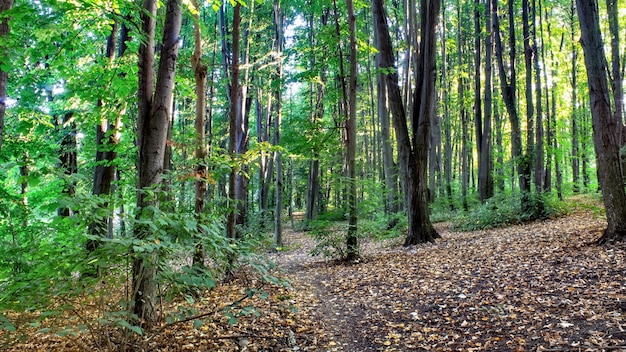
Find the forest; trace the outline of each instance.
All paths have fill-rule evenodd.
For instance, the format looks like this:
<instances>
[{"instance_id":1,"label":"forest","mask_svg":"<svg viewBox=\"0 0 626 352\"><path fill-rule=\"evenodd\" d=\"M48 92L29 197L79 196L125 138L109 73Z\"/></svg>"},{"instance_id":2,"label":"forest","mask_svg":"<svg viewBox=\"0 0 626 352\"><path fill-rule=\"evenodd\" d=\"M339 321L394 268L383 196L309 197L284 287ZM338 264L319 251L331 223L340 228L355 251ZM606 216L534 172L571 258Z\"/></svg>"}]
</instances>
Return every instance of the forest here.
<instances>
[{"instance_id":1,"label":"forest","mask_svg":"<svg viewBox=\"0 0 626 352\"><path fill-rule=\"evenodd\" d=\"M626 349L623 314L626 309L626 259L626 127L624 98L626 5L618 0L370 0L252 0L166 0L0 0L0 349L79 351L280 351L527 350L550 351Z\"/></svg>"}]
</instances>

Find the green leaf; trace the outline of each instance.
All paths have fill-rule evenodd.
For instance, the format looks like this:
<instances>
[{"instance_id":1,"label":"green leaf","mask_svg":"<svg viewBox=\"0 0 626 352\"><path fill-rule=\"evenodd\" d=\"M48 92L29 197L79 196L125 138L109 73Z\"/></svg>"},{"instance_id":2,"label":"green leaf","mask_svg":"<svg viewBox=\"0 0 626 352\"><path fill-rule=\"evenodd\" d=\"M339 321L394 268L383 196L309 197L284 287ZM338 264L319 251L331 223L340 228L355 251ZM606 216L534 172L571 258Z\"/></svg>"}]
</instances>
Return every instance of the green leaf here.
<instances>
[{"instance_id":1,"label":"green leaf","mask_svg":"<svg viewBox=\"0 0 626 352\"><path fill-rule=\"evenodd\" d=\"M200 320L197 319L193 321L193 325L194 329L196 329L200 328L203 324L204 323Z\"/></svg>"}]
</instances>

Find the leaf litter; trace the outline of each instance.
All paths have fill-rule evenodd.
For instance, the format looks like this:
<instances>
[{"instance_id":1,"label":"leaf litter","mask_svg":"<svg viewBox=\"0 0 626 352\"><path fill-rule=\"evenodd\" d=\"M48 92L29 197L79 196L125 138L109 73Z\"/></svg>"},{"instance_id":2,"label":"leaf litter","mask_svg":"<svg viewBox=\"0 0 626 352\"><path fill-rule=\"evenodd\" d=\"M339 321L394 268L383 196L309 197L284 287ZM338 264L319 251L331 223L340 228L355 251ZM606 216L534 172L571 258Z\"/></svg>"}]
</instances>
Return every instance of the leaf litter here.
<instances>
[{"instance_id":1,"label":"leaf litter","mask_svg":"<svg viewBox=\"0 0 626 352\"><path fill-rule=\"evenodd\" d=\"M398 240L383 242L365 241L362 245L362 257L357 264L347 264L308 256L308 252L315 244L306 234L286 229L284 237L287 250L271 255L291 282L291 287L279 287L259 282L246 274L207 293L199 310L217 313L203 318L203 322L193 321L164 327L136 339L135 350L156 351L611 351L626 351L626 262L624 258L626 244L594 245L606 223L589 212L579 212L565 217L496 229L457 233L446 223L435 225L442 236L436 243L404 248ZM0 341L10 351L73 351L92 350L95 346L89 339L40 333L32 329L25 332L25 341ZM233 326L222 312L223 305L241 298L252 284L267 292L267 298L253 297L246 303L254 307L254 313L239 317Z\"/></svg>"}]
</instances>

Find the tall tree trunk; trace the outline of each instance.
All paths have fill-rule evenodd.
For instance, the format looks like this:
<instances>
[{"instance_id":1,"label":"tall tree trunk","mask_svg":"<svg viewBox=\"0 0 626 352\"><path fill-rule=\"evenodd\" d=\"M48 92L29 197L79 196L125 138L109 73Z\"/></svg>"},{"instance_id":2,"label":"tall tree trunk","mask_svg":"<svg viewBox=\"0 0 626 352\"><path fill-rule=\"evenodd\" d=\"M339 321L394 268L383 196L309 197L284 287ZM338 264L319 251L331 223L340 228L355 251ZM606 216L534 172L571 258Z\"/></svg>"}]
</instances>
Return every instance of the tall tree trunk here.
<instances>
[{"instance_id":1,"label":"tall tree trunk","mask_svg":"<svg viewBox=\"0 0 626 352\"><path fill-rule=\"evenodd\" d=\"M469 145L468 138L469 131L467 112L465 106L465 84L466 80L464 77L460 77L458 81L459 117L461 124L461 149L460 153L461 163L461 186L462 206L464 211L467 211L469 207L467 198L470 178L469 161L468 163ZM459 67L463 67L464 50L464 41L462 27L463 22L461 17L463 12L459 1L457 11L457 18L459 25L457 29L457 58Z\"/></svg>"},{"instance_id":2,"label":"tall tree trunk","mask_svg":"<svg viewBox=\"0 0 626 352\"><path fill-rule=\"evenodd\" d=\"M317 150L313 150L313 156L309 162L309 167L307 183L306 210L306 220L307 224L316 219L319 205L320 188L319 171L320 166ZM324 113L324 107L325 77L324 70L320 70L320 83L314 82L310 82L310 118L313 126L317 126L318 122L322 120ZM313 14L309 19L309 44L311 49L314 49L315 30ZM316 66L315 51L311 50L309 65L309 70L314 70Z\"/></svg>"},{"instance_id":3,"label":"tall tree trunk","mask_svg":"<svg viewBox=\"0 0 626 352\"><path fill-rule=\"evenodd\" d=\"M454 210L455 206L454 205L452 191L452 163L453 155L452 132L452 126L450 110L450 81L448 77L448 61L446 40L442 40L442 44L441 48L442 52L442 75L441 79L443 90L444 120L443 124L444 142L444 161L445 189L446 195L450 210ZM447 26L445 3L442 1L442 38L446 38Z\"/></svg>"},{"instance_id":4,"label":"tall tree trunk","mask_svg":"<svg viewBox=\"0 0 626 352\"><path fill-rule=\"evenodd\" d=\"M8 73L1 68L0 69L0 153L2 148L5 114L7 99L7 93ZM9 18L5 17L0 22L0 38L7 37L10 31L9 22ZM13 7L14 0L3 0L0 4L0 15L3 15ZM3 58L2 62L6 62L8 48L2 46L0 49L0 54Z\"/></svg>"},{"instance_id":5,"label":"tall tree trunk","mask_svg":"<svg viewBox=\"0 0 626 352\"><path fill-rule=\"evenodd\" d=\"M510 77L508 77L504 63L503 54L503 46L501 38L498 5L497 0L491 0L492 4L495 46L496 57L500 81L502 97L506 107L511 127L511 132L512 156L519 179L520 191L522 194L522 207L524 211L528 207L527 194L530 190L530 175L526 174L530 170L526 165L525 157L522 154L522 137L521 133L520 120L517 109L515 86L516 80L516 69L515 60L516 56L515 35L514 21L513 0L509 0L508 5L509 11L509 57L510 59L508 64Z\"/></svg>"},{"instance_id":6,"label":"tall tree trunk","mask_svg":"<svg viewBox=\"0 0 626 352\"><path fill-rule=\"evenodd\" d=\"M280 4L280 0L274 0L274 16L275 38L277 67L276 78L280 84L275 93L276 98L275 109L276 112L274 122L274 145L280 145L281 139L282 101L282 90L281 92L283 69L282 61L283 39L283 16ZM283 178L283 169L282 156L280 151L276 151L274 157L276 168L276 197L275 220L274 237L276 246L283 246L282 233L282 222L283 200L284 185Z\"/></svg>"},{"instance_id":7,"label":"tall tree trunk","mask_svg":"<svg viewBox=\"0 0 626 352\"><path fill-rule=\"evenodd\" d=\"M436 38L436 26L440 2L436 0L431 1L423 0L420 3L422 41L420 46L416 80L417 88L414 97L414 108L417 116L414 116L414 141L412 142L409 133L406 114L399 87L392 46L384 8L384 2L380 0L372 0L373 17L379 52L376 62L378 68L384 70L389 96L389 103L397 140L400 169L406 193L406 202L409 224L408 234L405 242L405 246L428 242L440 237L430 222L428 211L426 181L426 170L431 116L434 112L436 70L435 66Z\"/></svg>"},{"instance_id":8,"label":"tall tree trunk","mask_svg":"<svg viewBox=\"0 0 626 352\"><path fill-rule=\"evenodd\" d=\"M236 156L237 134L237 123L240 105L239 102L239 74L240 70L239 63L239 45L241 17L241 5L238 1L234 7L232 30L232 36L231 65L229 92L230 108L229 115L230 119L229 128L229 137L228 152L233 162ZM232 239L239 238L238 234L236 230L237 207L236 200L236 183L237 171L235 167L232 167L229 176L228 188L229 210L227 222L227 236Z\"/></svg>"},{"instance_id":9,"label":"tall tree trunk","mask_svg":"<svg viewBox=\"0 0 626 352\"><path fill-rule=\"evenodd\" d=\"M622 241L626 239L626 197L620 167L620 145L618 128L622 127L622 122L612 110L608 84L608 70L606 58L604 52L604 44L600 30L599 21L598 5L596 0L577 0L577 7L582 36L582 42L590 96L593 128L593 134L598 170L598 178L602 189L608 225L599 241L603 242Z\"/></svg>"},{"instance_id":10,"label":"tall tree trunk","mask_svg":"<svg viewBox=\"0 0 626 352\"><path fill-rule=\"evenodd\" d=\"M525 155L522 157L523 161L523 171L520 178L521 183L519 188L524 189L521 194L522 198L522 208L530 209L529 207L531 187L531 175L536 159L534 138L534 112L535 114L533 91L533 58L535 54L531 39L532 41L531 27L529 15L530 11L530 7L529 0L522 0L522 24L524 53L525 75L526 123L527 130L526 141L526 148ZM512 12L509 12L510 19L514 16ZM516 82L512 80L513 85Z\"/></svg>"},{"instance_id":11,"label":"tall tree trunk","mask_svg":"<svg viewBox=\"0 0 626 352\"><path fill-rule=\"evenodd\" d=\"M611 59L610 82L610 86L613 93L615 115L621 125L619 131L620 143L624 144L624 96L623 85L624 73L620 57L620 38L618 16L619 0L606 0L606 4L609 23L609 29L611 41Z\"/></svg>"},{"instance_id":12,"label":"tall tree trunk","mask_svg":"<svg viewBox=\"0 0 626 352\"><path fill-rule=\"evenodd\" d=\"M485 45L485 68L484 111L482 137L480 141L481 147L481 152L479 156L479 195L482 201L491 198L494 194L493 165L493 160L492 151L493 147L492 140L492 108L493 104L492 93L492 73L493 61L492 57L493 53L491 6L491 2L487 0L485 7L486 28Z\"/></svg>"},{"instance_id":13,"label":"tall tree trunk","mask_svg":"<svg viewBox=\"0 0 626 352\"><path fill-rule=\"evenodd\" d=\"M533 0L533 4L531 13L533 28L532 35L534 44L533 49L534 54L533 58L535 78L535 89L536 119L535 140L536 142L534 170L535 174L534 177L535 191L539 194L544 192L545 167L544 134L543 109L542 98L542 81L541 64L539 58L539 46L537 37L536 0ZM538 198L537 216L542 215L538 212L543 212L543 203L542 198Z\"/></svg>"},{"instance_id":14,"label":"tall tree trunk","mask_svg":"<svg viewBox=\"0 0 626 352\"><path fill-rule=\"evenodd\" d=\"M108 197L111 192L111 186L116 176L116 168L113 161L117 158L117 153L116 148L119 143L120 138L119 129L121 126L121 117L125 114L126 106L126 102L115 102L121 106L116 114L115 121L112 122L104 116L101 117L101 121L96 127L96 166L94 170L94 174L92 192L93 195ZM109 215L109 201L105 200L102 205L102 208L107 210L107 215L101 219L97 219L89 225L89 233L94 236L99 237L109 237L113 234L109 230L111 227L111 215ZM107 38L106 57L110 66L115 58L118 30L118 24L114 21L109 37ZM121 40L120 45L119 56L124 55L126 46L125 42L128 38L122 29L120 37ZM86 246L89 251L95 250L98 246L98 240L88 240ZM98 106L103 107L104 103L101 98L98 102Z\"/></svg>"},{"instance_id":15,"label":"tall tree trunk","mask_svg":"<svg viewBox=\"0 0 626 352\"><path fill-rule=\"evenodd\" d=\"M192 4L195 10L193 14L194 28L194 51L191 58L192 67L194 71L195 89L195 119L194 123L195 133L195 148L194 155L196 164L195 168L194 203L194 212L197 219L201 221L205 212L207 188L207 176L208 176L206 163L207 151L205 146L206 134L206 103L207 67L202 61L202 43L200 14L200 8L197 0L192 0ZM197 243L193 258L193 266L203 266L205 257L203 244Z\"/></svg>"},{"instance_id":16,"label":"tall tree trunk","mask_svg":"<svg viewBox=\"0 0 626 352\"><path fill-rule=\"evenodd\" d=\"M154 30L156 11L156 0L146 0L141 16L143 21L142 26L143 33L146 37L140 45L139 60L139 82L140 82L138 131L139 139L139 191L137 199L137 206L140 211L140 218L151 219L153 215L152 207L158 207L158 199L150 195L149 190L155 188L161 183L169 120L171 114L176 62L179 48L179 36L182 18L182 2L178 0L168 0L164 27L162 44L156 83L153 95L152 86L146 82L151 82L154 58ZM155 323L158 318L156 307L156 280L157 262L156 253L135 253L133 255L133 277L132 281L133 311L142 326L149 326ZM152 234L146 225L138 225L135 230L135 237L140 240L150 238Z\"/></svg>"},{"instance_id":17,"label":"tall tree trunk","mask_svg":"<svg viewBox=\"0 0 626 352\"><path fill-rule=\"evenodd\" d=\"M576 31L574 30L575 24L575 15L576 13L575 0L571 0L571 16L570 21L571 31L572 69L571 77L572 97L571 133L572 134L571 141L571 157L573 184L573 189L574 193L580 192L580 166L579 127L578 100L577 95L578 91L577 72L578 68L577 64L578 52L577 48L579 44L575 36Z\"/></svg>"},{"instance_id":18,"label":"tall tree trunk","mask_svg":"<svg viewBox=\"0 0 626 352\"><path fill-rule=\"evenodd\" d=\"M348 103L349 109L348 119L346 127L347 143L347 161L348 171L349 193L348 197L349 201L349 224L347 238L347 260L354 260L358 256L357 227L357 201L356 168L356 113L357 65L358 65L357 54L356 29L356 19L353 0L346 0L348 16L349 34L349 60L350 64L349 77L349 99Z\"/></svg>"}]
</instances>

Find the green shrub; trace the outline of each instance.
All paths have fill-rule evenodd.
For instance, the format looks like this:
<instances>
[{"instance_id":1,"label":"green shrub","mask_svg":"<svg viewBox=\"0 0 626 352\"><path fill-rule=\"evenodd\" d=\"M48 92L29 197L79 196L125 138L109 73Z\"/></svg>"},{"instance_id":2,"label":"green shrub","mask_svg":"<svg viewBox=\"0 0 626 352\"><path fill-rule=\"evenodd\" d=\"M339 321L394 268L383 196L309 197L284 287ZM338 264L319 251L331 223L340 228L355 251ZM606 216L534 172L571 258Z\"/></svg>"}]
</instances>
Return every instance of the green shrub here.
<instances>
[{"instance_id":1,"label":"green shrub","mask_svg":"<svg viewBox=\"0 0 626 352\"><path fill-rule=\"evenodd\" d=\"M529 195L527 208L524 212L521 207L521 201L518 194L512 195L509 193L503 193L495 196L484 203L474 207L468 213L459 213L452 221L456 228L462 231L469 231L488 228L494 228L536 220L556 217L564 214L568 212L567 208L564 203L555 198L548 195L534 194Z\"/></svg>"}]
</instances>

